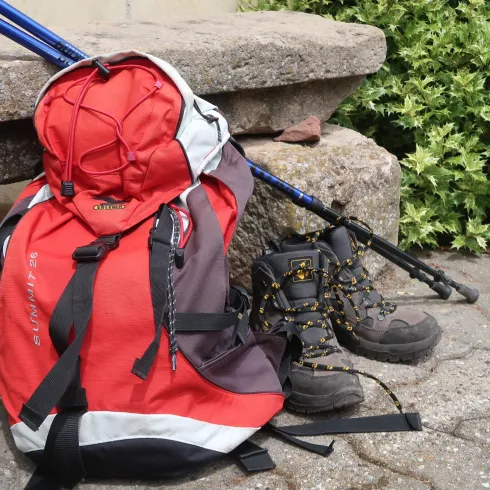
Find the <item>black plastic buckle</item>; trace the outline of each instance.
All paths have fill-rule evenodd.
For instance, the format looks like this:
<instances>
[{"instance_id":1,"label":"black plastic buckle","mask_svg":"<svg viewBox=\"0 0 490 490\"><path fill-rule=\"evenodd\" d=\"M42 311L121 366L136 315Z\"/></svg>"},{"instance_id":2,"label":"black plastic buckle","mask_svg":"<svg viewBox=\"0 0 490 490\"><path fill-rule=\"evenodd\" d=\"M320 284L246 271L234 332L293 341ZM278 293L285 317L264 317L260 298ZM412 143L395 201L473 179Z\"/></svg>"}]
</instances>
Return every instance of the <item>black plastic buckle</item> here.
<instances>
[{"instance_id":1,"label":"black plastic buckle","mask_svg":"<svg viewBox=\"0 0 490 490\"><path fill-rule=\"evenodd\" d=\"M158 228L155 227L151 228L149 234L148 243L150 250L155 242L163 244L169 246L171 246L171 242L167 239L164 240L156 238L155 235L157 229Z\"/></svg>"},{"instance_id":2,"label":"black plastic buckle","mask_svg":"<svg viewBox=\"0 0 490 490\"><path fill-rule=\"evenodd\" d=\"M97 68L100 76L106 81L110 78L111 74L110 70L105 66L96 58L92 60L92 67Z\"/></svg>"},{"instance_id":3,"label":"black plastic buckle","mask_svg":"<svg viewBox=\"0 0 490 490\"><path fill-rule=\"evenodd\" d=\"M96 240L87 246L79 247L76 249L72 256L73 260L80 262L88 262L99 261L105 257L109 252L118 248L121 235L118 234L109 236L101 237Z\"/></svg>"}]
</instances>

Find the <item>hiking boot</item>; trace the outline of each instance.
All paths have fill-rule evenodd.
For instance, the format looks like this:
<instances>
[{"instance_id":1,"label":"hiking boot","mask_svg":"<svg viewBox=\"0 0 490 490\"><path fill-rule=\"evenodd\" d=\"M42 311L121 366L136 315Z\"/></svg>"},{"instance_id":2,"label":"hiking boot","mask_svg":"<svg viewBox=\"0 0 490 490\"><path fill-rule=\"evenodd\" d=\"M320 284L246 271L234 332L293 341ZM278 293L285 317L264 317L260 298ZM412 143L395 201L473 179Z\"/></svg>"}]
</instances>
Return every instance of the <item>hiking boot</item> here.
<instances>
[{"instance_id":1,"label":"hiking boot","mask_svg":"<svg viewBox=\"0 0 490 490\"><path fill-rule=\"evenodd\" d=\"M424 312L400 306L386 301L375 289L369 277L368 272L362 265L360 258L364 252L364 247L357 244L355 237L344 226L324 230L320 238L329 244L339 261L333 273L334 286L330 292L331 303L336 312L331 316L334 330L340 343L355 353L371 359L394 362L401 361L413 361L422 357L440 341L442 331L434 317Z\"/></svg>"},{"instance_id":2,"label":"hiking boot","mask_svg":"<svg viewBox=\"0 0 490 490\"><path fill-rule=\"evenodd\" d=\"M288 332L291 344L295 339L290 334L299 337L300 352L291 364L291 374L292 393L286 402L286 406L296 411L307 412L329 411L358 404L364 400L362 388L356 375L345 372L326 371L327 366L336 366L344 369L352 367L338 344L329 320L329 314L332 309L328 304L328 286L325 281L326 272L322 271L327 265L326 255L318 250L314 244L293 238L271 243L271 248L255 261L252 268L253 292L253 303L251 319L252 329L256 331L273 333Z\"/></svg>"}]
</instances>

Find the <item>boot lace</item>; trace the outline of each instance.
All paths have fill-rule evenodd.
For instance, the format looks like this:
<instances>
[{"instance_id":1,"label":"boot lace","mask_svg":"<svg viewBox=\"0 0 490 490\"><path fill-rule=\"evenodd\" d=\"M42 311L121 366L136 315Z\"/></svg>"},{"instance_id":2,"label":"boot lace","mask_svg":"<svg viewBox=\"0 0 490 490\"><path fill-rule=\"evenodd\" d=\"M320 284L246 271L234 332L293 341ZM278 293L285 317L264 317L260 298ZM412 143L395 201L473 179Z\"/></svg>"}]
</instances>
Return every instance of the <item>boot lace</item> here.
<instances>
[{"instance_id":1,"label":"boot lace","mask_svg":"<svg viewBox=\"0 0 490 490\"><path fill-rule=\"evenodd\" d=\"M359 375L373 380L384 389L385 393L390 397L399 412L403 414L403 408L397 397L385 383L375 376L363 370L359 370L345 366L324 365L311 361L311 357L322 357L342 350L328 344L328 340L334 338L334 333L328 321L330 315L334 310L329 303L328 289L333 284L327 270L300 265L299 267L293 268L276 278L268 287L261 300L259 307L259 318L264 332L274 332L289 331L283 326L271 325L265 318L265 310L268 302L275 302L274 308L286 314L285 321L294 325L304 331L314 326L324 328L325 336L321 338L319 346L305 346L304 341L302 358L297 362L301 365L316 370L344 372L354 375ZM326 291L323 295L324 301L306 302L301 307L283 308L277 300L277 293L295 276L304 276L304 274L318 274L321 278L320 288ZM303 321L296 318L299 313L321 312L322 318L315 321ZM329 266L331 262L327 257L327 263ZM323 349L320 354L314 352Z\"/></svg>"},{"instance_id":2,"label":"boot lace","mask_svg":"<svg viewBox=\"0 0 490 490\"><path fill-rule=\"evenodd\" d=\"M294 324L297 330L305 331L310 328L315 327L319 327L325 330L325 333L320 340L319 345L306 345L302 340L303 348L303 358L308 359L315 357L320 357L327 356L335 352L342 352L337 347L330 345L328 341L334 338L334 332L329 322L330 314L335 311L328 302L329 297L328 292L330 282L330 278L327 269L322 269L310 267L300 264L298 267L292 268L276 278L268 287L261 300L259 307L259 318L264 332L275 331L287 331L287 325ZM295 277L304 277L311 274L312 278L315 273L321 278L319 287L323 292L323 301L305 302L301 306L291 307L283 307L278 300L277 293L281 290ZM287 323L280 326L272 326L265 318L265 312L267 305L272 302L275 309L285 314L284 320ZM299 318L300 314L308 313L309 312L316 312L321 314L321 318L306 321Z\"/></svg>"},{"instance_id":3,"label":"boot lace","mask_svg":"<svg viewBox=\"0 0 490 490\"><path fill-rule=\"evenodd\" d=\"M367 302L362 306L366 309L381 308L378 317L381 321L388 315L392 313L396 310L396 304L385 300L383 296L375 288L369 276L369 273L365 267L360 268L360 272L353 274L353 266L356 259L363 257L370 248L374 234L373 230L366 222L359 218L354 216L346 216L338 219L336 225L344 225L350 222L356 222L365 228L369 232L370 237L366 244L362 244L358 243L356 249L352 258L348 258L342 262L338 261L334 264L335 268L333 274L334 279L331 283L331 287L334 293L336 302L339 306L337 313L341 318L335 318L336 324L344 328L348 331L355 335L354 328L360 324L361 320L359 316L359 307L354 303L353 295L360 292L363 294L363 300ZM339 292L348 300L356 315L356 324L352 325L345 317L344 302L341 300ZM316 242L324 231L318 231L312 234L306 235L307 242ZM340 279L341 274L344 270L348 270L352 277L345 280ZM380 299L377 301L370 301L370 293L376 291ZM333 225L327 223L325 230L333 228Z\"/></svg>"}]
</instances>

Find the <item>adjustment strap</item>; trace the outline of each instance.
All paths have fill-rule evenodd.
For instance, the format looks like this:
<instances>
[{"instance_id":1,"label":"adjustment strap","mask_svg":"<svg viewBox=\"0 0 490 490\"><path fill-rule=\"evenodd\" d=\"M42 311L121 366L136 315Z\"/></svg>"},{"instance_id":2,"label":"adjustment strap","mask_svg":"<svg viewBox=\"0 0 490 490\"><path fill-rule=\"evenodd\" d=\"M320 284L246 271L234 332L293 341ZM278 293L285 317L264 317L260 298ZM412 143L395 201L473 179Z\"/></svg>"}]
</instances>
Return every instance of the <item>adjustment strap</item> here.
<instances>
[{"instance_id":1,"label":"adjustment strap","mask_svg":"<svg viewBox=\"0 0 490 490\"><path fill-rule=\"evenodd\" d=\"M53 313L55 320L50 326L50 334L60 357L30 398L23 406L19 417L31 430L37 431L40 426L65 393L77 375L79 364L79 356L92 314L93 306L93 291L96 274L101 260L110 251L118 247L120 235L114 235L100 238L88 246L78 248L74 255L83 258L78 261L76 270L73 276L62 295ZM75 335L70 345L65 348L67 341L67 336L71 327L70 320L70 315L72 316Z\"/></svg>"},{"instance_id":2,"label":"adjustment strap","mask_svg":"<svg viewBox=\"0 0 490 490\"><path fill-rule=\"evenodd\" d=\"M235 449L232 454L239 463L241 463L248 472L252 472L272 470L276 467L267 450L257 445L249 440L247 440Z\"/></svg>"},{"instance_id":3,"label":"adjustment strap","mask_svg":"<svg viewBox=\"0 0 490 490\"><path fill-rule=\"evenodd\" d=\"M79 442L79 425L80 419L85 412L85 409L68 409L57 414L52 423L46 442L43 459L43 466L62 483L65 488L72 489L87 475L82 462Z\"/></svg>"},{"instance_id":4,"label":"adjustment strap","mask_svg":"<svg viewBox=\"0 0 490 490\"><path fill-rule=\"evenodd\" d=\"M164 322L168 324L168 283L171 246L174 230L174 222L171 215L171 209L166 205L162 205L155 219L155 227L150 230L149 244L150 250L150 280L155 330L154 338L141 357L136 359L131 372L144 381L148 376L150 371L154 363L159 350Z\"/></svg>"},{"instance_id":5,"label":"adjustment strap","mask_svg":"<svg viewBox=\"0 0 490 490\"><path fill-rule=\"evenodd\" d=\"M275 426L268 422L262 429L263 430L277 435L288 442L295 446L297 446L314 453L327 457L333 452L333 446L335 441L332 441L329 446L315 444L300 440L294 437L280 427Z\"/></svg>"},{"instance_id":6,"label":"adjustment strap","mask_svg":"<svg viewBox=\"0 0 490 490\"><path fill-rule=\"evenodd\" d=\"M399 413L368 417L345 419L334 419L307 424L291 426L274 427L283 433L294 436L310 436L334 434L361 433L392 432L415 431L422 431L423 429L419 413Z\"/></svg>"},{"instance_id":7,"label":"adjustment strap","mask_svg":"<svg viewBox=\"0 0 490 490\"><path fill-rule=\"evenodd\" d=\"M177 319L176 332L220 331L232 327L236 327L236 335L242 343L245 343L248 335L248 322L247 299L239 290L232 288L230 292L230 305L233 310L225 313L176 313L176 321Z\"/></svg>"},{"instance_id":8,"label":"adjustment strap","mask_svg":"<svg viewBox=\"0 0 490 490\"><path fill-rule=\"evenodd\" d=\"M214 331L224 330L238 325L239 321L240 312L236 311L225 313L177 313L176 317L177 319L176 331L179 332Z\"/></svg>"}]
</instances>

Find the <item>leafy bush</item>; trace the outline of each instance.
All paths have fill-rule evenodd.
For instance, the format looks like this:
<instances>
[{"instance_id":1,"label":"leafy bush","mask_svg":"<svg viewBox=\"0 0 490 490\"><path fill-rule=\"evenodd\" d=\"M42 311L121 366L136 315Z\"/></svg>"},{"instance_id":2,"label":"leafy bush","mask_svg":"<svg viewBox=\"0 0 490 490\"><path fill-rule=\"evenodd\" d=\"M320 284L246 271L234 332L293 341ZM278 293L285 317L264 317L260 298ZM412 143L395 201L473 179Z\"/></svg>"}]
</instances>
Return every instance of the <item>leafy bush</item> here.
<instances>
[{"instance_id":1,"label":"leafy bush","mask_svg":"<svg viewBox=\"0 0 490 490\"><path fill-rule=\"evenodd\" d=\"M353 128L373 139L399 157L403 169L401 216L401 246L450 244L456 248L464 248L477 252L484 250L490 237L490 226L487 214L490 208L490 189L488 160L490 153L487 149L490 137L490 3L483 0L259 0L254 6L247 4L248 8L268 10L294 10L319 14L340 21L370 24L381 28L387 37L388 51L386 63L376 75L370 76L359 90L339 108L334 116L336 123Z\"/></svg>"}]
</instances>

